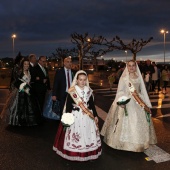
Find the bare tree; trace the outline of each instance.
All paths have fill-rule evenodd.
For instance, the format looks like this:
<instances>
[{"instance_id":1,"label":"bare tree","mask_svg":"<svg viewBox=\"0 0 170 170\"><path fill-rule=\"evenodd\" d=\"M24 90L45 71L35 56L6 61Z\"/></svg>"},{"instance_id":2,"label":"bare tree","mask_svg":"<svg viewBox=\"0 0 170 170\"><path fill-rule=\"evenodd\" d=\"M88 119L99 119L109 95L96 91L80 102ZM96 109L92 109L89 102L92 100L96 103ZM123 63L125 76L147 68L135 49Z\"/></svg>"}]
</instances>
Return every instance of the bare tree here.
<instances>
[{"instance_id":1,"label":"bare tree","mask_svg":"<svg viewBox=\"0 0 170 170\"><path fill-rule=\"evenodd\" d=\"M98 71L98 66L97 57L99 57L107 53L105 52L107 51L100 49L102 50L95 51L93 50L88 53L92 56L90 56L94 62L95 68L94 66L95 71Z\"/></svg>"},{"instance_id":2,"label":"bare tree","mask_svg":"<svg viewBox=\"0 0 170 170\"><path fill-rule=\"evenodd\" d=\"M130 43L126 44L117 36L114 38L109 42L106 40L107 42L107 44L110 50L115 49L122 50L126 51L124 50L128 50L132 52L133 56L133 60L136 60L136 54L140 51L141 51L144 46L150 42L153 38L154 37L151 37L147 40L145 40L141 39L137 41L136 39L132 39L132 41ZM116 41L116 46L115 44Z\"/></svg>"},{"instance_id":3,"label":"bare tree","mask_svg":"<svg viewBox=\"0 0 170 170\"><path fill-rule=\"evenodd\" d=\"M56 51L56 53L52 53L53 58L58 59L60 62L60 66L64 66L63 65L64 58L69 56L73 57L77 56L78 52L78 50L74 48L70 49L57 48Z\"/></svg>"},{"instance_id":4,"label":"bare tree","mask_svg":"<svg viewBox=\"0 0 170 170\"><path fill-rule=\"evenodd\" d=\"M104 37L100 36L96 36L94 35L93 37L89 37L89 35L90 34L86 33L84 35L76 33L72 34L71 35L71 42L77 45L78 52L79 62L79 69L83 69L83 57L84 59L86 55L89 51L94 45L94 44L101 43L104 39Z\"/></svg>"}]
</instances>

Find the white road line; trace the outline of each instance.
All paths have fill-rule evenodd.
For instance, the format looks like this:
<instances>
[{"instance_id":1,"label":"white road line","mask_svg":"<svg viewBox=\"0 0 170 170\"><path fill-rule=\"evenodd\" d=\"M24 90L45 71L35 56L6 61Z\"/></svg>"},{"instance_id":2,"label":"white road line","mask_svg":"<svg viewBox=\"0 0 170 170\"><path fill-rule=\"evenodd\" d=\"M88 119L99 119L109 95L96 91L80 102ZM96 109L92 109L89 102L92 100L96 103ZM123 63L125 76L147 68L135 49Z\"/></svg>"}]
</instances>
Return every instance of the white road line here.
<instances>
[{"instance_id":1,"label":"white road line","mask_svg":"<svg viewBox=\"0 0 170 170\"><path fill-rule=\"evenodd\" d=\"M100 117L104 122L107 116L107 113L99 107L98 106L94 106L96 107L96 111L97 111L99 117Z\"/></svg>"},{"instance_id":2,"label":"white road line","mask_svg":"<svg viewBox=\"0 0 170 170\"><path fill-rule=\"evenodd\" d=\"M148 157L149 155L149 159L150 161L152 160L156 162L157 163L168 161L170 160L170 154L166 152L157 146L155 145L150 145L150 147L146 150L144 152ZM99 107L97 106L95 106L99 117L100 117L104 122L107 116L107 113ZM170 115L169 113L168 116L165 117L169 117ZM161 117L160 115L159 117Z\"/></svg>"},{"instance_id":3,"label":"white road line","mask_svg":"<svg viewBox=\"0 0 170 170\"><path fill-rule=\"evenodd\" d=\"M169 101L170 103L170 99L169 98L161 99L157 98L159 99L150 99L151 102L157 102L158 100L162 100L164 102L165 101Z\"/></svg>"},{"instance_id":4,"label":"white road line","mask_svg":"<svg viewBox=\"0 0 170 170\"><path fill-rule=\"evenodd\" d=\"M165 161L170 161L170 154L166 152L162 149L155 145L150 145L150 147L143 152L148 156L149 156L149 160L152 160L156 162L156 163L167 162Z\"/></svg>"},{"instance_id":5,"label":"white road line","mask_svg":"<svg viewBox=\"0 0 170 170\"><path fill-rule=\"evenodd\" d=\"M169 114L163 115L156 117L154 118L159 118L166 117L170 117L170 112Z\"/></svg>"},{"instance_id":6,"label":"white road line","mask_svg":"<svg viewBox=\"0 0 170 170\"><path fill-rule=\"evenodd\" d=\"M152 108L170 108L170 104L163 104L162 106L158 107L158 105L152 106Z\"/></svg>"}]
</instances>

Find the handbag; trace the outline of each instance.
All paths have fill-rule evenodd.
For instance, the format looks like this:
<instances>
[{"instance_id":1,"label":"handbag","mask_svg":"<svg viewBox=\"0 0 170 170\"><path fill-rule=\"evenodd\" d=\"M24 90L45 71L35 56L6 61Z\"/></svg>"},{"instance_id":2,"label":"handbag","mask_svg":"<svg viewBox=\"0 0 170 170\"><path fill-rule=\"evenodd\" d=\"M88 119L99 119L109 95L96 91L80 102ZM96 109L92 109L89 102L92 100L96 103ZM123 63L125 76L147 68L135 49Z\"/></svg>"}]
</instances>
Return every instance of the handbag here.
<instances>
[{"instance_id":1,"label":"handbag","mask_svg":"<svg viewBox=\"0 0 170 170\"><path fill-rule=\"evenodd\" d=\"M57 99L56 101L53 101L52 107L52 111L58 115L59 117L61 115L60 108L60 103Z\"/></svg>"}]
</instances>

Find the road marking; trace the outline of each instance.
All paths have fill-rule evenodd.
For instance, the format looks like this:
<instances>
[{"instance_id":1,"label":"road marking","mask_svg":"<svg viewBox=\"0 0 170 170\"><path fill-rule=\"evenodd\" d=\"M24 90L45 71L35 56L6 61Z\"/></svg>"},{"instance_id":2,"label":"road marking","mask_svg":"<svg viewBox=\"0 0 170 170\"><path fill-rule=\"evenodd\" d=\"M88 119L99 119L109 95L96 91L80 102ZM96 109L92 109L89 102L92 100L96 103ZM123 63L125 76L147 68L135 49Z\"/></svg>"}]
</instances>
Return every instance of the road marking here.
<instances>
[{"instance_id":1,"label":"road marking","mask_svg":"<svg viewBox=\"0 0 170 170\"><path fill-rule=\"evenodd\" d=\"M161 102L166 102L170 100L169 97L168 98L166 94L166 98L162 98L162 95L164 95L160 93L156 95L151 95L151 97L158 97L158 99L154 99L150 98L150 100L153 106L152 108L154 109L165 108L170 108L170 103L164 104L161 103L161 105L159 105L159 100L163 101ZM101 89L93 90L98 94L100 94L105 97L113 97L109 99L111 100L112 102L115 98L116 94L116 89L118 88L114 88L115 90L110 91L110 89L106 88L105 89ZM157 101L157 105L156 103Z\"/></svg>"},{"instance_id":2,"label":"road marking","mask_svg":"<svg viewBox=\"0 0 170 170\"><path fill-rule=\"evenodd\" d=\"M96 111L97 111L99 117L100 117L104 122L107 116L107 113L99 107L98 106L94 106L96 107Z\"/></svg>"},{"instance_id":3,"label":"road marking","mask_svg":"<svg viewBox=\"0 0 170 170\"><path fill-rule=\"evenodd\" d=\"M163 105L159 107L158 105L152 106L154 107L151 107L155 109L156 107L156 109L161 108L170 108L170 104L163 104Z\"/></svg>"},{"instance_id":4,"label":"road marking","mask_svg":"<svg viewBox=\"0 0 170 170\"><path fill-rule=\"evenodd\" d=\"M148 157L149 155L149 160L152 160L156 162L157 163L165 162L166 161L170 161L170 154L166 152L157 146L155 145L150 145L149 148L144 151L144 152Z\"/></svg>"},{"instance_id":5,"label":"road marking","mask_svg":"<svg viewBox=\"0 0 170 170\"><path fill-rule=\"evenodd\" d=\"M150 145L149 148L144 151L144 153L148 156L147 159L145 158L147 161L151 161L152 160L156 162L157 163L166 162L164 161L169 161L170 159L170 154L166 152L157 146L155 145ZM99 107L97 106L95 106L99 117L100 117L104 122L107 116L107 113ZM168 117L170 116L170 114L168 114L168 116L165 115L165 117ZM159 117L163 117L164 115L163 116L159 116Z\"/></svg>"},{"instance_id":6,"label":"road marking","mask_svg":"<svg viewBox=\"0 0 170 170\"><path fill-rule=\"evenodd\" d=\"M170 112L169 114L163 115L156 117L154 118L159 118L166 117L170 117Z\"/></svg>"}]
</instances>

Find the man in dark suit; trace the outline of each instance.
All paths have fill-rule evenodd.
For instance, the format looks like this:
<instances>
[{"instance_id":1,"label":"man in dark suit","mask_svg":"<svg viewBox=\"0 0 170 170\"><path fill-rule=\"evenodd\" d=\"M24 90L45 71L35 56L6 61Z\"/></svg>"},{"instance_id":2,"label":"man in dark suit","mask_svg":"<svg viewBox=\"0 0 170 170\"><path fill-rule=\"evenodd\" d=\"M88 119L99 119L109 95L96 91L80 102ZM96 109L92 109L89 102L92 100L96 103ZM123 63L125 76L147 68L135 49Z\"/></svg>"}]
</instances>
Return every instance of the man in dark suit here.
<instances>
[{"instance_id":1,"label":"man in dark suit","mask_svg":"<svg viewBox=\"0 0 170 170\"><path fill-rule=\"evenodd\" d=\"M34 67L35 67L37 63L36 56L35 54L30 54L28 58L30 63L29 69L31 76L31 83L32 81L32 77L34 73Z\"/></svg>"},{"instance_id":2,"label":"man in dark suit","mask_svg":"<svg viewBox=\"0 0 170 170\"><path fill-rule=\"evenodd\" d=\"M68 88L69 88L72 82L73 78L75 74L76 73L72 70L71 69L72 65L72 61L71 57L68 57L64 59L64 67L56 71L55 77L54 78L54 82L52 94L52 100L54 101L59 100L60 102L60 107L61 113L62 113L64 106L67 95Z\"/></svg>"},{"instance_id":3,"label":"man in dark suit","mask_svg":"<svg viewBox=\"0 0 170 170\"><path fill-rule=\"evenodd\" d=\"M41 111L43 112L43 108L45 97L47 90L50 90L50 83L47 69L45 68L46 64L46 57L44 56L40 56L38 62L38 64L33 68L33 72L32 76L34 91L37 98L38 99Z\"/></svg>"},{"instance_id":4,"label":"man in dark suit","mask_svg":"<svg viewBox=\"0 0 170 170\"><path fill-rule=\"evenodd\" d=\"M30 68L31 71L32 69L32 68L36 66L37 62L36 55L34 54L30 54L28 58L29 58L30 65L29 69Z\"/></svg>"}]
</instances>

